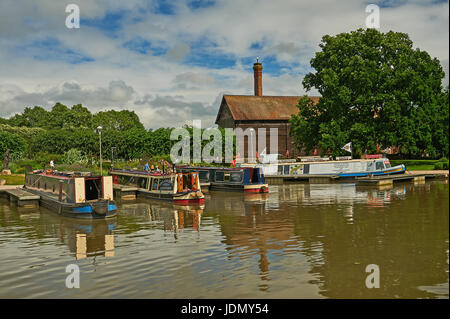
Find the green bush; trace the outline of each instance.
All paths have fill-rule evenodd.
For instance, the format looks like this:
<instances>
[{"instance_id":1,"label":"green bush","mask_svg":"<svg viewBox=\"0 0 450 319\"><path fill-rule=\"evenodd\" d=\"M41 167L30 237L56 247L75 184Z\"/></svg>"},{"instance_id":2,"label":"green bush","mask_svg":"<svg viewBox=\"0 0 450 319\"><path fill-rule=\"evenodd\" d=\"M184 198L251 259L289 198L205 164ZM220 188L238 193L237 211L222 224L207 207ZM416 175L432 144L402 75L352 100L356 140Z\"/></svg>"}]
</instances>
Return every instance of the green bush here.
<instances>
[{"instance_id":1,"label":"green bush","mask_svg":"<svg viewBox=\"0 0 450 319\"><path fill-rule=\"evenodd\" d=\"M26 170L25 167L20 167L16 169L14 173L17 174L25 174Z\"/></svg>"},{"instance_id":2,"label":"green bush","mask_svg":"<svg viewBox=\"0 0 450 319\"><path fill-rule=\"evenodd\" d=\"M26 150L26 142L23 138L16 134L10 132L4 131L0 131L0 156L2 161L4 156L7 149L10 149L10 157L11 161L19 159L23 156Z\"/></svg>"},{"instance_id":3,"label":"green bush","mask_svg":"<svg viewBox=\"0 0 450 319\"><path fill-rule=\"evenodd\" d=\"M57 154L51 154L44 152L37 152L34 158L35 162L39 164L41 166L38 168L49 168L50 164L49 164L52 159L54 160L56 166L56 164L64 163L63 162L63 155Z\"/></svg>"},{"instance_id":4,"label":"green bush","mask_svg":"<svg viewBox=\"0 0 450 319\"><path fill-rule=\"evenodd\" d=\"M446 162L440 161L436 163L435 162L434 169L437 170L448 170L449 168L449 161Z\"/></svg>"},{"instance_id":5,"label":"green bush","mask_svg":"<svg viewBox=\"0 0 450 319\"><path fill-rule=\"evenodd\" d=\"M66 164L72 165L73 164L80 164L85 165L88 163L88 159L80 150L73 148L68 151L64 153L63 159L63 163Z\"/></svg>"}]
</instances>

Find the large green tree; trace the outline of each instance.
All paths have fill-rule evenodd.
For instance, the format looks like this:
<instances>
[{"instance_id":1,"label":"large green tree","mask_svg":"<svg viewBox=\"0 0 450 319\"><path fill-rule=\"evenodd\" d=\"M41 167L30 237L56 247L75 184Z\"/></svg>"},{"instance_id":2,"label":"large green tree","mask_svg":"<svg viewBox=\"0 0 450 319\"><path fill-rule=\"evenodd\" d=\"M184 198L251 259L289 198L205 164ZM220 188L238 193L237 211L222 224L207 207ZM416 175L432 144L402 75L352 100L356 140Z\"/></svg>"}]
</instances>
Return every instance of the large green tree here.
<instances>
[{"instance_id":1,"label":"large green tree","mask_svg":"<svg viewBox=\"0 0 450 319\"><path fill-rule=\"evenodd\" d=\"M29 107L26 107L23 112L15 115L8 120L8 124L14 126L23 127L21 126L30 127L46 127L50 117L50 113L43 108L39 106L34 106L33 108Z\"/></svg>"},{"instance_id":2,"label":"large green tree","mask_svg":"<svg viewBox=\"0 0 450 319\"><path fill-rule=\"evenodd\" d=\"M298 101L299 113L291 118L291 132L298 148L309 151L319 146L324 151L336 155L345 154L341 147L348 142L353 142L354 156L366 151L374 152L380 147L398 146L401 153L407 156L448 156L448 91L443 91L442 82L444 73L438 59L430 57L429 53L413 47L413 43L405 33L394 32L382 33L374 29L361 29L348 33L342 33L335 36L324 35L320 44L321 51L317 52L310 62L315 71L307 74L302 83L307 91L315 88L322 96L316 105L305 96Z\"/></svg>"},{"instance_id":3,"label":"large green tree","mask_svg":"<svg viewBox=\"0 0 450 319\"><path fill-rule=\"evenodd\" d=\"M111 130L122 131L128 130L134 128L140 129L144 129L143 125L140 121L138 116L134 111L124 110L120 111L110 110L96 113L93 117L93 129L100 125L106 130L113 129Z\"/></svg>"}]
</instances>

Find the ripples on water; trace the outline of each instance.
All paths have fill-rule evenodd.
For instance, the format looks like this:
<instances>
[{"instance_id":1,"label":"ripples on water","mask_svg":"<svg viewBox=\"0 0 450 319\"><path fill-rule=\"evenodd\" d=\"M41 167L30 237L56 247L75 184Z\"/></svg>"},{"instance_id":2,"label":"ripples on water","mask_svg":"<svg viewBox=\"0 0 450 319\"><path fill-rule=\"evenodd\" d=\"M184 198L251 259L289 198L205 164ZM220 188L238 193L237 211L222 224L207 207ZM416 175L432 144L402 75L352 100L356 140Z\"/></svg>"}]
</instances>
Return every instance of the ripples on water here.
<instances>
[{"instance_id":1,"label":"ripples on water","mask_svg":"<svg viewBox=\"0 0 450 319\"><path fill-rule=\"evenodd\" d=\"M84 222L60 217L42 208L35 210L21 210L0 198L0 298L291 298L448 298L449 206L449 190L447 182L433 182L420 185L400 184L390 189L358 187L353 184L290 184L271 186L269 194L257 195L217 192L209 193L204 207L184 207L156 201L119 201L118 217L107 221ZM66 266L75 262L81 269L81 289L66 289ZM380 289L365 288L365 267L369 264L378 264L380 269Z\"/></svg>"}]
</instances>

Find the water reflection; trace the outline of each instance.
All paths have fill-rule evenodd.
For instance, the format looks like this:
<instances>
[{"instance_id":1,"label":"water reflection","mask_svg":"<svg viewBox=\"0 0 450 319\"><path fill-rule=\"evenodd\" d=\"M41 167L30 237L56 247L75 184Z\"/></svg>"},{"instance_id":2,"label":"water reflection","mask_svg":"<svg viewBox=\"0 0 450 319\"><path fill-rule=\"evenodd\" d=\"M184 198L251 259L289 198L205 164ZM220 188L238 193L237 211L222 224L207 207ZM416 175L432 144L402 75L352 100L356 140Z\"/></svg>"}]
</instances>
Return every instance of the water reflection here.
<instances>
[{"instance_id":1,"label":"water reflection","mask_svg":"<svg viewBox=\"0 0 450 319\"><path fill-rule=\"evenodd\" d=\"M195 205L191 206L183 205L178 205L158 201L142 200L143 201L122 202L120 206L121 216L132 217L137 217L140 224L142 220L149 222L162 222L163 230L166 231L173 232L175 238L178 238L177 233L185 228L192 228L193 230L200 231L201 217L205 205Z\"/></svg>"},{"instance_id":2,"label":"water reflection","mask_svg":"<svg viewBox=\"0 0 450 319\"><path fill-rule=\"evenodd\" d=\"M211 193L213 194L206 197L207 201L206 205L207 211L224 212L246 216L253 216L257 214L263 214L267 209L266 204L270 195L266 193L262 194L248 194L232 192L225 192L215 191Z\"/></svg>"},{"instance_id":3,"label":"water reflection","mask_svg":"<svg viewBox=\"0 0 450 319\"><path fill-rule=\"evenodd\" d=\"M114 237L113 232L117 224L116 218L104 220L82 220L58 216L45 208L21 209L12 203L4 202L1 206L0 212L3 214L2 219L5 225L11 226L18 230L20 234L28 238L41 239L50 236L57 238L59 242L68 246L70 252L74 255L76 260L91 257L99 256L110 257L114 257Z\"/></svg>"},{"instance_id":4,"label":"water reflection","mask_svg":"<svg viewBox=\"0 0 450 319\"><path fill-rule=\"evenodd\" d=\"M91 257L100 256L109 257L114 257L114 237L113 230L116 226L116 222L106 221L97 221L83 224L71 221L69 222L65 221L61 223L60 238L61 242L67 244L69 247L71 252L75 253L76 260Z\"/></svg>"},{"instance_id":5,"label":"water reflection","mask_svg":"<svg viewBox=\"0 0 450 319\"><path fill-rule=\"evenodd\" d=\"M75 261L84 267L84 289L64 292L71 297L218 298L309 298L313 297L342 298L448 298L448 261L449 241L448 230L448 182L427 183L423 184L406 183L380 188L350 184L298 184L272 185L269 194L251 194L212 192L206 196L206 205L188 207L157 201L141 200L118 202L119 211L116 219L91 222L63 218L41 208L33 211L20 211L8 202L0 199L0 254L7 257L0 259L0 297L16 296L20 290L22 296L55 297L66 265ZM367 289L365 285L367 264L379 264L381 276L381 289ZM37 286L28 280L37 276L46 280L40 283L47 289L36 290Z\"/></svg>"},{"instance_id":6,"label":"water reflection","mask_svg":"<svg viewBox=\"0 0 450 319\"><path fill-rule=\"evenodd\" d=\"M334 298L366 298L387 296L394 297L430 297L435 295L418 288L420 283L425 286L448 285L448 274L445 268L448 264L446 254L448 247L448 187L446 192L442 184L411 184L379 188L357 186L353 184L297 184L272 186L268 199L253 203L240 200L238 195L227 196L220 199L214 199L213 205L207 205L206 211L217 215L230 260L237 258L244 260L257 256L261 291L270 291L272 287L266 283L279 275L279 268L296 272L295 265L280 260L293 259L303 265L305 260L309 265L307 273L314 277L303 283L306 290L308 284L319 286L321 295ZM380 290L370 290L365 287L365 266L372 263L378 264L383 272L385 283ZM429 258L445 266L439 269L430 270Z\"/></svg>"}]
</instances>

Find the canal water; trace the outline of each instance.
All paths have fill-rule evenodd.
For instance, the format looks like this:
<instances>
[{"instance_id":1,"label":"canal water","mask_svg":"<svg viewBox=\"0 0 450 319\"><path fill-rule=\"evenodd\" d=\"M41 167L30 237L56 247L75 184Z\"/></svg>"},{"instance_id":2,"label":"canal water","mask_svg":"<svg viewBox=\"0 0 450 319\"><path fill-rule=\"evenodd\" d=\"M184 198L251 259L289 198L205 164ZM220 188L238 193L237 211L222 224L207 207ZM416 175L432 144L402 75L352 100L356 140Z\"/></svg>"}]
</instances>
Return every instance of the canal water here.
<instances>
[{"instance_id":1,"label":"canal water","mask_svg":"<svg viewBox=\"0 0 450 319\"><path fill-rule=\"evenodd\" d=\"M33 210L19 209L4 199L0 199L0 298L449 298L449 186L447 180L416 185L411 183L395 184L394 188L383 189L352 184L300 184L270 185L270 194L256 195L216 192L207 195L204 207L178 207L168 203L145 200L118 202L118 217L108 221L84 222L60 217L42 208ZM71 264L79 265L80 272L80 289L66 289L66 267ZM373 273L366 272L366 266L377 265L379 272L379 288L367 289L366 278Z\"/></svg>"}]
</instances>

